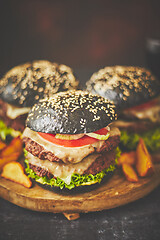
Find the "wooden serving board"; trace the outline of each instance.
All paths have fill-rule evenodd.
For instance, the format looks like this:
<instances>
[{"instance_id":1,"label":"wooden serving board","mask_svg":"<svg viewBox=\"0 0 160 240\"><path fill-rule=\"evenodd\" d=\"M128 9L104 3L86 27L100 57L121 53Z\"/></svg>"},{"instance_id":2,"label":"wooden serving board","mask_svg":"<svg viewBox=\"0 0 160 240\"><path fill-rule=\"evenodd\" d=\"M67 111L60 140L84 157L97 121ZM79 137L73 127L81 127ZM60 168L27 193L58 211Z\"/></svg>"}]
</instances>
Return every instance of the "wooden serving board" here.
<instances>
[{"instance_id":1,"label":"wooden serving board","mask_svg":"<svg viewBox=\"0 0 160 240\"><path fill-rule=\"evenodd\" d=\"M143 197L149 193L154 189L160 184L160 164L155 166L155 173L150 177L140 178L138 183L132 183L127 181L120 170L116 170L114 174L109 181L101 185L96 189L89 192L71 195L63 195L47 190L45 190L36 184L30 189L26 189L26 188L20 185L5 179L0 178L0 197L1 197L21 207L37 211L45 212L62 213L74 213L100 211L105 209L109 209L117 207L128 203L136 200Z\"/></svg>"}]
</instances>

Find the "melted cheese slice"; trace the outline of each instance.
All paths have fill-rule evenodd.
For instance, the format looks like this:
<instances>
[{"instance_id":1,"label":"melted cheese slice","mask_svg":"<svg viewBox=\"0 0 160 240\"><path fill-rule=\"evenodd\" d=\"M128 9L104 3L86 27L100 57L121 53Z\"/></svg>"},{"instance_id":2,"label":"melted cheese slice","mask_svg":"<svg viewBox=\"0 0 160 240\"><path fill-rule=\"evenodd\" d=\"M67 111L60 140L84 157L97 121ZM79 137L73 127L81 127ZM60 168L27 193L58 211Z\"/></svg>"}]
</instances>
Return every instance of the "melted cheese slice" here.
<instances>
[{"instance_id":1,"label":"melted cheese slice","mask_svg":"<svg viewBox=\"0 0 160 240\"><path fill-rule=\"evenodd\" d=\"M81 147L67 147L61 146L54 144L51 142L46 140L40 136L37 132L33 131L29 128L26 128L23 133L23 136L21 137L27 137L38 143L40 145L46 150L51 152L65 163L76 163L80 162L84 158L95 151L97 148L97 151L102 147L105 142L104 140L99 140L92 144L83 146ZM110 130L110 137L116 135L120 135L120 132L118 128L114 128ZM109 140L108 138L107 142Z\"/></svg>"},{"instance_id":2,"label":"melted cheese slice","mask_svg":"<svg viewBox=\"0 0 160 240\"><path fill-rule=\"evenodd\" d=\"M58 177L62 179L65 183L69 185L71 181L71 177L73 173L76 173L82 175L91 165L100 155L101 154L92 154L85 158L79 163L73 164L69 163L67 164L63 163L51 162L47 160L41 160L29 153L28 153L26 157L30 163L43 169L44 169L50 173L51 173L56 177Z\"/></svg>"},{"instance_id":3,"label":"melted cheese slice","mask_svg":"<svg viewBox=\"0 0 160 240\"><path fill-rule=\"evenodd\" d=\"M144 119L148 120L147 119L154 123L159 122L160 122L160 103L156 105L149 108L148 108L141 110L140 109L136 110L132 110L124 111L124 114L133 116L139 119Z\"/></svg>"},{"instance_id":4,"label":"melted cheese slice","mask_svg":"<svg viewBox=\"0 0 160 240\"><path fill-rule=\"evenodd\" d=\"M23 136L21 137L27 137L38 143L40 145L45 149L48 151L52 152L55 156L62 160L64 163L68 163L68 162L72 163L76 163L80 162L83 158L90 154L94 152L96 148L100 149L104 143L104 141L98 141L92 144L83 146L81 147L65 147L54 144L52 142L48 141L43 138L36 132L28 128L26 128L23 133Z\"/></svg>"},{"instance_id":5,"label":"melted cheese slice","mask_svg":"<svg viewBox=\"0 0 160 240\"><path fill-rule=\"evenodd\" d=\"M10 119L14 119L21 115L26 114L30 111L30 108L28 107L24 108L18 107L16 107L7 103L6 105L7 107L6 114Z\"/></svg>"}]
</instances>

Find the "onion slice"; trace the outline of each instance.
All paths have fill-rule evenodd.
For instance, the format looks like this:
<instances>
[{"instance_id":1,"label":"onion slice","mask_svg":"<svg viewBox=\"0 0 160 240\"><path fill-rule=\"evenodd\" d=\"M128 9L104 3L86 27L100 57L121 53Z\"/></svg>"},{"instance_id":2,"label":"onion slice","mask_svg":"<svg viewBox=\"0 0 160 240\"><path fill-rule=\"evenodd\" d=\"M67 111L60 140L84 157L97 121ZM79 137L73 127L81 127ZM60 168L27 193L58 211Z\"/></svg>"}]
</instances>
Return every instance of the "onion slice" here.
<instances>
[{"instance_id":1,"label":"onion slice","mask_svg":"<svg viewBox=\"0 0 160 240\"><path fill-rule=\"evenodd\" d=\"M105 134L101 134L94 132L90 133L74 134L73 135L67 134L56 134L55 137L56 139L69 140L77 140L81 138L86 135L86 136L99 140L107 140L109 138L110 134L109 135L110 127L107 126L106 128L108 132Z\"/></svg>"},{"instance_id":2,"label":"onion slice","mask_svg":"<svg viewBox=\"0 0 160 240\"><path fill-rule=\"evenodd\" d=\"M55 138L65 140L76 140L81 138L86 134L81 133L83 134L75 134L71 135L67 134L57 134L56 133Z\"/></svg>"},{"instance_id":3,"label":"onion slice","mask_svg":"<svg viewBox=\"0 0 160 240\"><path fill-rule=\"evenodd\" d=\"M110 134L108 132L106 135L102 135L95 133L86 133L87 136L100 140L107 140L108 139Z\"/></svg>"}]
</instances>

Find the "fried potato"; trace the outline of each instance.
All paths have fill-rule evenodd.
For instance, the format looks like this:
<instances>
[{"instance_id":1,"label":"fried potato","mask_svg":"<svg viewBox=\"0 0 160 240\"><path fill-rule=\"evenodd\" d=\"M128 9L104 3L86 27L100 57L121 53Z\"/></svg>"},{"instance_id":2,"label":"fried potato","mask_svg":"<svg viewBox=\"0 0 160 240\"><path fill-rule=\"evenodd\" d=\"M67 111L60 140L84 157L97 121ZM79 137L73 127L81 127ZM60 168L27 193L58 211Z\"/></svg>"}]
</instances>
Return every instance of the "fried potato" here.
<instances>
[{"instance_id":1,"label":"fried potato","mask_svg":"<svg viewBox=\"0 0 160 240\"><path fill-rule=\"evenodd\" d=\"M124 163L128 164L133 165L136 163L136 152L134 151L130 151L132 152L122 153L118 160L118 166L120 166Z\"/></svg>"},{"instance_id":2,"label":"fried potato","mask_svg":"<svg viewBox=\"0 0 160 240\"><path fill-rule=\"evenodd\" d=\"M143 139L141 138L139 141L136 151L137 158L136 165L136 169L138 173L139 176L143 177L151 175L154 171L154 167L152 161L151 156L148 151L146 147Z\"/></svg>"},{"instance_id":3,"label":"fried potato","mask_svg":"<svg viewBox=\"0 0 160 240\"><path fill-rule=\"evenodd\" d=\"M122 166L123 173L125 174L127 180L131 182L138 182L138 177L134 169L131 165L127 163L123 163Z\"/></svg>"},{"instance_id":4,"label":"fried potato","mask_svg":"<svg viewBox=\"0 0 160 240\"><path fill-rule=\"evenodd\" d=\"M31 181L24 172L24 169L20 163L15 161L13 161L8 163L3 167L3 169L1 175L4 178L20 184L27 188L30 188L32 186L32 182Z\"/></svg>"},{"instance_id":5,"label":"fried potato","mask_svg":"<svg viewBox=\"0 0 160 240\"><path fill-rule=\"evenodd\" d=\"M9 156L3 157L1 158L0 156L0 171L1 171L4 165L12 161L14 161L18 160L19 156L19 152L16 152L14 153Z\"/></svg>"},{"instance_id":6,"label":"fried potato","mask_svg":"<svg viewBox=\"0 0 160 240\"><path fill-rule=\"evenodd\" d=\"M10 144L3 149L0 154L0 158L3 158L7 156L11 156L12 154L16 152L16 153L18 152L20 157L21 153L22 155L23 149L23 145L22 141L20 137L17 137L13 139Z\"/></svg>"},{"instance_id":7,"label":"fried potato","mask_svg":"<svg viewBox=\"0 0 160 240\"><path fill-rule=\"evenodd\" d=\"M80 216L80 214L78 213L63 213L65 217L69 220L75 220L79 218Z\"/></svg>"},{"instance_id":8,"label":"fried potato","mask_svg":"<svg viewBox=\"0 0 160 240\"><path fill-rule=\"evenodd\" d=\"M0 141L0 151L4 149L6 146L6 144L4 142Z\"/></svg>"}]
</instances>

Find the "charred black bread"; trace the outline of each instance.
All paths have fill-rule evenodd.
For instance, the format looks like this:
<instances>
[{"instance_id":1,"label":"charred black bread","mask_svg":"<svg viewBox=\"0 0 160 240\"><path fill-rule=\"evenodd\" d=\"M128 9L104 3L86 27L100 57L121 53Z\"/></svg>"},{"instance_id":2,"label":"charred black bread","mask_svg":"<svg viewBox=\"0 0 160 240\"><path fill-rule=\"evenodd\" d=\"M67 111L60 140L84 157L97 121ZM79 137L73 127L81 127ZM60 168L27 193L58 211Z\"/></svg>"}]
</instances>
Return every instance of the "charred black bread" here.
<instances>
[{"instance_id":1,"label":"charred black bread","mask_svg":"<svg viewBox=\"0 0 160 240\"><path fill-rule=\"evenodd\" d=\"M71 68L65 65L61 64L54 63L44 60L35 61L26 63L22 65L16 66L6 73L0 81L0 97L3 101L18 107L30 107L40 99L54 94L60 91L64 91L74 89L76 89L78 85L78 82L75 77Z\"/></svg>"},{"instance_id":2,"label":"charred black bread","mask_svg":"<svg viewBox=\"0 0 160 240\"><path fill-rule=\"evenodd\" d=\"M23 64L15 67L6 73L0 81L0 118L6 125L6 126L18 131L24 131L25 122L28 113L30 109L39 99L51 96L56 93L60 91L72 90L77 88L79 83L73 73L71 68L65 65L61 64L54 63L47 61L43 60L39 60Z\"/></svg>"},{"instance_id":3,"label":"charred black bread","mask_svg":"<svg viewBox=\"0 0 160 240\"><path fill-rule=\"evenodd\" d=\"M44 186L50 186L54 191L54 187L62 189L74 189L81 186L85 187L89 185L93 185L99 182L100 183L103 178L115 170L116 166L116 160L119 154L117 147L119 143L120 133L118 129L111 127L112 122L117 119L117 115L115 111L115 105L111 102L104 98L84 91L71 91L56 93L54 97L41 100L33 106L28 116L26 123L26 128L23 133L23 140L26 152L26 171L29 177L36 181ZM54 141L46 140L40 133L51 134L73 135L77 135L81 134L80 139L81 140L85 134L94 132L102 128L106 128L110 135L104 140L96 140L95 142L84 144L79 147L74 145L69 147L62 144L57 145Z\"/></svg>"},{"instance_id":4,"label":"charred black bread","mask_svg":"<svg viewBox=\"0 0 160 240\"><path fill-rule=\"evenodd\" d=\"M112 67L106 67L93 74L91 78L87 83L87 87L88 91L95 93L114 101L115 105L116 105L119 112L119 119L115 122L115 126L117 126L121 131L121 147L125 150L135 150L138 143L140 137L143 138L148 149L152 153L156 153L160 151L160 81L148 70L144 68L139 67L123 66L114 66Z\"/></svg>"},{"instance_id":5,"label":"charred black bread","mask_svg":"<svg viewBox=\"0 0 160 240\"><path fill-rule=\"evenodd\" d=\"M84 91L74 91L62 92L59 94L55 94L52 98L41 100L35 105L33 107L29 113L26 123L26 126L33 130L37 132L42 132L56 134L56 133L67 134L72 134L89 133L100 129L106 127L110 123L116 119L115 105L112 102L97 95L94 95Z\"/></svg>"},{"instance_id":6,"label":"charred black bread","mask_svg":"<svg viewBox=\"0 0 160 240\"><path fill-rule=\"evenodd\" d=\"M154 77L150 71L144 68L139 67L135 66L113 66L109 67L106 67L93 74L90 79L86 84L88 91L99 95L104 97L114 102L118 110L122 110L128 108L141 104L150 100L158 96L160 92L160 82Z\"/></svg>"}]
</instances>

